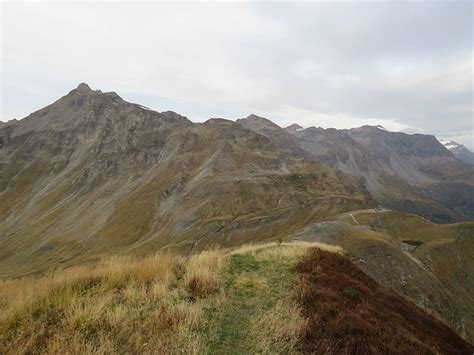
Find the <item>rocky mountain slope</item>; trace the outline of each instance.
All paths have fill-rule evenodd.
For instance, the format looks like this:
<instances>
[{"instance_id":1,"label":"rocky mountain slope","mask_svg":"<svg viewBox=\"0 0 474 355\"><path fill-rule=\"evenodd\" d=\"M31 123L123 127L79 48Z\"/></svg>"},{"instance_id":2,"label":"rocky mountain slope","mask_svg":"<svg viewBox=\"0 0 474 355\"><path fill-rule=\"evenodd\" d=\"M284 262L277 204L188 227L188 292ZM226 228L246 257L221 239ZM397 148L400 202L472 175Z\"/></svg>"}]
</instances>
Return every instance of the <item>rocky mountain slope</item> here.
<instances>
[{"instance_id":1,"label":"rocky mountain slope","mask_svg":"<svg viewBox=\"0 0 474 355\"><path fill-rule=\"evenodd\" d=\"M474 165L474 153L472 152L463 145L453 141L449 141L441 140L440 143L441 143L449 150L450 150L457 159L464 162L468 164Z\"/></svg>"},{"instance_id":2,"label":"rocky mountain slope","mask_svg":"<svg viewBox=\"0 0 474 355\"><path fill-rule=\"evenodd\" d=\"M266 136L273 141L276 146L289 145L291 141L304 152L300 156L327 164L326 165L360 178L372 195L383 205L401 211L419 214L438 222L453 222L474 219L474 167L459 161L432 136L419 134L411 135L398 132L390 132L380 127L365 126L358 128L341 130L310 127L305 129L296 125L283 129L268 120L251 116L239 122L246 127Z\"/></svg>"},{"instance_id":3,"label":"rocky mountain slope","mask_svg":"<svg viewBox=\"0 0 474 355\"><path fill-rule=\"evenodd\" d=\"M141 254L167 247L189 252L213 243L236 245L246 242L282 238L307 224L341 212L370 206L375 204L364 187L356 178L318 163L287 155L276 149L270 140L231 121L215 118L201 124L194 124L184 117L172 112L158 113L124 101L117 94L91 90L86 84L82 84L61 99L21 120L0 127L0 265L1 275L19 275L92 260L103 255L123 252Z\"/></svg>"},{"instance_id":4,"label":"rocky mountain slope","mask_svg":"<svg viewBox=\"0 0 474 355\"><path fill-rule=\"evenodd\" d=\"M285 131L281 129L281 127L267 119L255 115L251 115L246 118L238 119L237 118L236 122L251 130L260 134L270 139L273 143L279 150L284 152L288 154L297 155L305 155L305 151L299 148L295 142L292 136Z\"/></svg>"}]
</instances>

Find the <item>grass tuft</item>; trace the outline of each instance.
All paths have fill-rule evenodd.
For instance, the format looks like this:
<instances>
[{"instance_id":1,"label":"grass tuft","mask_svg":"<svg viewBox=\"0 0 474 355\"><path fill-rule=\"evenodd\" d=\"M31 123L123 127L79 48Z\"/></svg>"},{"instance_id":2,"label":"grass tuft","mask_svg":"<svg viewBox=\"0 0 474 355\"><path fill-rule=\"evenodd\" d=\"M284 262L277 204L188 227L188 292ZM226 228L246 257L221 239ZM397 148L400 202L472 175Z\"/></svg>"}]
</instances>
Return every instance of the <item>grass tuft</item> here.
<instances>
[{"instance_id":1,"label":"grass tuft","mask_svg":"<svg viewBox=\"0 0 474 355\"><path fill-rule=\"evenodd\" d=\"M192 256L189 260L186 266L186 270L185 279L186 287L192 298L199 298L206 297L218 291L220 284L219 279L220 273L224 266L224 258L221 250L209 250Z\"/></svg>"}]
</instances>

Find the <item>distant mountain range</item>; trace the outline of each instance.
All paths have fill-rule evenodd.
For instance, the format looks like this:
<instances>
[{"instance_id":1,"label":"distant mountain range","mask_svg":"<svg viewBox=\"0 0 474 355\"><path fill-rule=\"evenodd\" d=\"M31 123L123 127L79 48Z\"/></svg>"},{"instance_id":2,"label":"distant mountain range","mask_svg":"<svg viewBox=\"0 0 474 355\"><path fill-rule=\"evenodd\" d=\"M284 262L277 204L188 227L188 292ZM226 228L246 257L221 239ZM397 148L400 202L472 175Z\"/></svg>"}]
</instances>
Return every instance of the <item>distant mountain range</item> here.
<instances>
[{"instance_id":1,"label":"distant mountain range","mask_svg":"<svg viewBox=\"0 0 474 355\"><path fill-rule=\"evenodd\" d=\"M236 122L267 137L281 150L307 159L321 162L326 165L359 178L374 197L386 207L401 211L419 214L434 221L443 223L474 219L474 167L459 160L431 135L416 134L412 135L398 132L390 132L379 126L365 126L357 128L340 130L311 127L305 129L295 124L284 129L267 119L253 115Z\"/></svg>"},{"instance_id":2,"label":"distant mountain range","mask_svg":"<svg viewBox=\"0 0 474 355\"><path fill-rule=\"evenodd\" d=\"M214 118L202 123L193 123L185 117L170 111L160 113L124 100L116 93L93 90L86 84L81 84L62 98L22 119L0 124L0 278L39 274L51 270L95 261L109 255L126 254L143 255L166 249L187 255L214 245L237 246L248 242L307 240L342 245L366 272L383 284L411 298L443 319L461 335L474 339L474 324L472 314L474 287L474 263L472 259L474 218L474 166L466 163L430 135L390 132L381 127L366 126L342 130L311 127L305 129L295 124L283 128L267 119L253 115L236 121Z\"/></svg>"}]
</instances>

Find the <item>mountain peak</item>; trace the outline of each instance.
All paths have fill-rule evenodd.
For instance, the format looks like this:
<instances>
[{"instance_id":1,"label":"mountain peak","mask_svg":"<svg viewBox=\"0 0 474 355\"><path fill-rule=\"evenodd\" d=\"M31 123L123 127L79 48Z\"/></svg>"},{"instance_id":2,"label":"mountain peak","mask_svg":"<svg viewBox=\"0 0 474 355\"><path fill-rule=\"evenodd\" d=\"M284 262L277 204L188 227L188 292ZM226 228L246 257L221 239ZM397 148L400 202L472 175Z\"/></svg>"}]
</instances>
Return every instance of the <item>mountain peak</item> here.
<instances>
[{"instance_id":1,"label":"mountain peak","mask_svg":"<svg viewBox=\"0 0 474 355\"><path fill-rule=\"evenodd\" d=\"M474 165L474 153L467 148L462 144L456 142L452 140L439 140L440 143L447 149L452 152L455 157L459 160L463 161L465 163L472 165Z\"/></svg>"},{"instance_id":2,"label":"mountain peak","mask_svg":"<svg viewBox=\"0 0 474 355\"><path fill-rule=\"evenodd\" d=\"M82 83L79 84L75 90L82 93L92 92L92 90L87 83L82 82Z\"/></svg>"},{"instance_id":3,"label":"mountain peak","mask_svg":"<svg viewBox=\"0 0 474 355\"><path fill-rule=\"evenodd\" d=\"M263 118L254 114L251 114L245 118L250 119L254 119Z\"/></svg>"},{"instance_id":4,"label":"mountain peak","mask_svg":"<svg viewBox=\"0 0 474 355\"><path fill-rule=\"evenodd\" d=\"M268 119L254 114L250 114L249 116L245 118L245 120L254 121L256 121L268 123L274 123Z\"/></svg>"},{"instance_id":5,"label":"mountain peak","mask_svg":"<svg viewBox=\"0 0 474 355\"><path fill-rule=\"evenodd\" d=\"M82 82L74 89L69 92L69 94L71 94L78 95L76 94L82 95L99 94L104 95L101 97L106 97L111 98L117 101L118 100L122 102L124 102L124 100L115 92L103 92L100 90L92 90L88 84L83 82Z\"/></svg>"},{"instance_id":6,"label":"mountain peak","mask_svg":"<svg viewBox=\"0 0 474 355\"><path fill-rule=\"evenodd\" d=\"M350 130L348 131L358 131L375 132L380 131L389 132L386 128L380 125L364 125L362 126L348 129Z\"/></svg>"},{"instance_id":7,"label":"mountain peak","mask_svg":"<svg viewBox=\"0 0 474 355\"><path fill-rule=\"evenodd\" d=\"M87 83L82 82L74 89L69 92L69 94L75 94L86 95L94 92ZM98 92L100 92L100 90L95 91Z\"/></svg>"},{"instance_id":8,"label":"mountain peak","mask_svg":"<svg viewBox=\"0 0 474 355\"><path fill-rule=\"evenodd\" d=\"M284 129L288 132L292 134L293 134L304 129L303 127L296 123L294 123L289 126L285 128Z\"/></svg>"},{"instance_id":9,"label":"mountain peak","mask_svg":"<svg viewBox=\"0 0 474 355\"><path fill-rule=\"evenodd\" d=\"M453 149L461 147L462 145L452 140L439 140L441 144L442 144L449 150L453 150Z\"/></svg>"},{"instance_id":10,"label":"mountain peak","mask_svg":"<svg viewBox=\"0 0 474 355\"><path fill-rule=\"evenodd\" d=\"M236 122L241 124L253 130L255 130L249 126L256 128L257 126L261 128L276 130L274 129L280 130L281 128L280 126L268 119L254 114L250 114L247 118L237 119Z\"/></svg>"}]
</instances>

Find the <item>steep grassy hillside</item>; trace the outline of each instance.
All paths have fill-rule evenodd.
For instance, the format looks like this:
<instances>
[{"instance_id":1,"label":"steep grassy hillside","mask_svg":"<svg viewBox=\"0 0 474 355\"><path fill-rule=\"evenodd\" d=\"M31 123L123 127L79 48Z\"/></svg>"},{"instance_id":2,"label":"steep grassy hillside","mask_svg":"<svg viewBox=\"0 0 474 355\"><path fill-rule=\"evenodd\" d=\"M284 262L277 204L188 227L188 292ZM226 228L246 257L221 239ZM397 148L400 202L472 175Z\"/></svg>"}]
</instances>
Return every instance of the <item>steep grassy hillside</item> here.
<instances>
[{"instance_id":1,"label":"steep grassy hillside","mask_svg":"<svg viewBox=\"0 0 474 355\"><path fill-rule=\"evenodd\" d=\"M377 284L341 255L342 249L319 244L284 244L249 245L231 250L208 250L188 258L162 253L142 259L124 258L109 258L97 264L67 269L45 277L2 282L0 290L0 352L5 354L20 353L193 353L306 353L316 351L332 353L385 353L403 349L424 353L467 353L473 349L445 325L403 298ZM374 329L373 324L383 324L383 333Z\"/></svg>"},{"instance_id":2,"label":"steep grassy hillside","mask_svg":"<svg viewBox=\"0 0 474 355\"><path fill-rule=\"evenodd\" d=\"M439 225L418 216L383 210L364 210L341 214L334 220L314 224L296 235L296 240L315 241L342 246L353 257L356 264L382 284L407 296L423 307L440 316L458 332L472 340L474 336L474 223L463 223Z\"/></svg>"}]
</instances>

